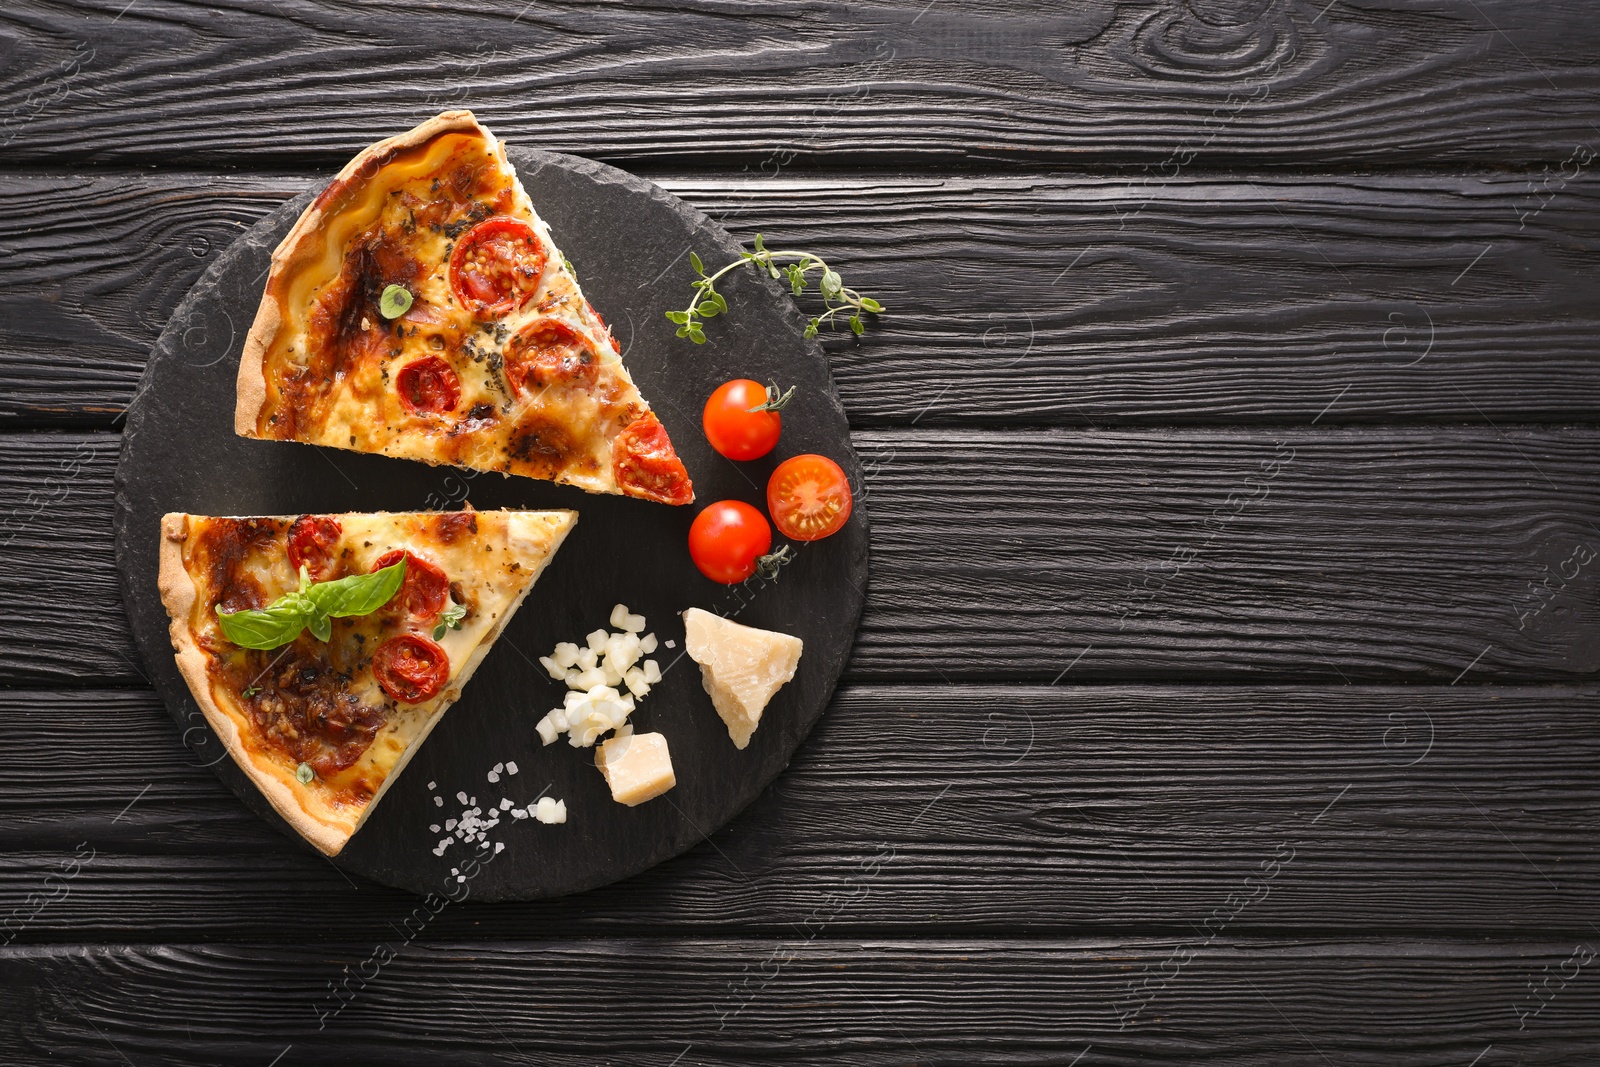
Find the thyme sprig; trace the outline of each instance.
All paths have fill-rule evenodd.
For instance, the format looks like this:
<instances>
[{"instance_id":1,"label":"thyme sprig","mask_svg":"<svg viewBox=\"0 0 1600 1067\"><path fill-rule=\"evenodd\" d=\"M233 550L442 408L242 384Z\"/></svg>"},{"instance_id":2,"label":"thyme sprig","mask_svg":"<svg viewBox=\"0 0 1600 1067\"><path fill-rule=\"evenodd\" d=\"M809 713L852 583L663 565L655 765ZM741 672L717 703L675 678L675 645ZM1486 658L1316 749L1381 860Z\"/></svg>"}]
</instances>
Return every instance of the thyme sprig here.
<instances>
[{"instance_id":1,"label":"thyme sprig","mask_svg":"<svg viewBox=\"0 0 1600 1067\"><path fill-rule=\"evenodd\" d=\"M804 335L813 339L823 325L835 326L841 314L848 312L847 324L857 337L866 331L862 313L881 313L885 308L878 301L844 285L841 276L816 254L798 250L770 250L765 247L763 236L756 234L753 251L741 251L740 258L708 275L700 256L690 251L690 263L699 278L693 284L694 294L685 310L666 312L668 320L678 325L677 337L687 337L697 344L705 343L703 322L728 311L727 301L715 287L717 280L734 270L747 265L766 272L774 279L787 278L793 295L800 296L809 287L808 275L819 271L818 287L826 310L809 320Z\"/></svg>"}]
</instances>

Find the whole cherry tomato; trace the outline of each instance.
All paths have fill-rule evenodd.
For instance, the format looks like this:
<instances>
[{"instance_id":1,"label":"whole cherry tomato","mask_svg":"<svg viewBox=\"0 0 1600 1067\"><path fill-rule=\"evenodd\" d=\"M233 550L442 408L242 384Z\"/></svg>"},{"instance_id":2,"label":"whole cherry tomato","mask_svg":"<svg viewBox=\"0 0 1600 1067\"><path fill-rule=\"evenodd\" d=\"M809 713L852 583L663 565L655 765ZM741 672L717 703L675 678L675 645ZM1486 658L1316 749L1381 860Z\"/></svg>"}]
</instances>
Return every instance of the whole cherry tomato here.
<instances>
[{"instance_id":1,"label":"whole cherry tomato","mask_svg":"<svg viewBox=\"0 0 1600 1067\"><path fill-rule=\"evenodd\" d=\"M719 454L737 461L748 461L767 455L775 446L781 433L781 418L778 410L751 410L768 403L769 397L766 387L751 379L735 379L722 384L711 395L704 408L703 427L709 442Z\"/></svg>"},{"instance_id":2,"label":"whole cherry tomato","mask_svg":"<svg viewBox=\"0 0 1600 1067\"><path fill-rule=\"evenodd\" d=\"M708 506L695 517L689 533L689 550L694 563L709 579L726 584L735 584L746 580L755 572L759 558L767 553L771 546L771 528L759 509L741 501L725 500Z\"/></svg>"},{"instance_id":3,"label":"whole cherry tomato","mask_svg":"<svg viewBox=\"0 0 1600 1067\"><path fill-rule=\"evenodd\" d=\"M777 528L787 538L798 541L818 540L837 532L849 518L853 506L851 490L846 476L838 464L824 456L806 453L786 460L775 469L769 480L767 491L768 509Z\"/></svg>"}]
</instances>

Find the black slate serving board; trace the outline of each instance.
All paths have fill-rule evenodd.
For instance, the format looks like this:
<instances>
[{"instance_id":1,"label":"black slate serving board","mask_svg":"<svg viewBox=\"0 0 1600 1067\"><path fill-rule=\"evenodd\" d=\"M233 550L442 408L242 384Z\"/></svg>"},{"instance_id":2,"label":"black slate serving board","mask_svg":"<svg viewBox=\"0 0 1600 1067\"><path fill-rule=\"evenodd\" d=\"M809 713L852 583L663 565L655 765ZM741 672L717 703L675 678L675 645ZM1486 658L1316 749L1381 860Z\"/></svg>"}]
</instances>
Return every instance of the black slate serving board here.
<instances>
[{"instance_id":1,"label":"black slate serving board","mask_svg":"<svg viewBox=\"0 0 1600 1067\"><path fill-rule=\"evenodd\" d=\"M296 838L222 749L175 667L156 583L158 522L165 511L231 515L449 508L574 508L578 525L462 695L360 831L333 863L382 883L454 899L531 899L566 894L618 880L684 851L731 819L780 773L822 713L849 654L861 612L867 573L866 516L860 502L860 466L849 443L846 419L819 346L802 338L804 320L776 283L745 270L720 283L734 311L708 325L705 346L675 338L663 312L683 305L689 292L691 247L711 266L737 257L738 247L716 223L655 185L590 160L514 147L508 151L530 196L624 348L624 361L668 429L696 484L697 505L678 508L514 478L289 443L244 440L233 434L234 380L242 343L260 297L270 253L315 192L297 197L244 233L195 285L161 334L128 414L116 484L116 548L124 599L140 652L187 745L260 815ZM565 692L536 662L554 646L602 626L618 600L648 617L651 630L678 645L656 653L666 675L632 716L638 730L661 730L668 738L679 784L664 796L633 809L613 802L588 750L540 743L533 725ZM723 587L702 577L687 557L686 532L700 506L733 497L762 506L767 475L785 456L816 451L840 461L859 493L849 526L830 539L802 546L775 582ZM702 688L699 669L683 653L682 611L691 605L798 636L806 643L797 675L774 699L748 749L736 751ZM798 385L777 451L761 461L736 465L710 450L698 425L704 400L720 381L741 376ZM505 848L478 852L458 841L436 857L444 822L471 804L487 810L503 797L522 807L542 794L566 800L570 821L558 826L503 816L488 838ZM519 773L488 781L495 765L515 762Z\"/></svg>"}]
</instances>

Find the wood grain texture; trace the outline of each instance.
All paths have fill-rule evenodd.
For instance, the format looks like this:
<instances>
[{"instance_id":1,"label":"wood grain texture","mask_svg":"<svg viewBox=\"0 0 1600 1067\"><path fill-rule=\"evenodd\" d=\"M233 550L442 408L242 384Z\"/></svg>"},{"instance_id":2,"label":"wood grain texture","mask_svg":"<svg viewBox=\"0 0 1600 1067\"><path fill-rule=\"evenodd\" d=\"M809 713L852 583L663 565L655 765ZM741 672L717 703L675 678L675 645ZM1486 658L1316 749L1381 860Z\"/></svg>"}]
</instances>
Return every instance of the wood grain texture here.
<instances>
[{"instance_id":1,"label":"wood grain texture","mask_svg":"<svg viewBox=\"0 0 1600 1067\"><path fill-rule=\"evenodd\" d=\"M1566 172L1458 177L1277 177L1268 172L1228 181L1138 176L661 178L661 182L747 240L757 233L820 252L891 307L862 342L834 336L826 345L853 425L1056 424L1099 427L1136 424L1452 421L1588 422L1600 408L1600 327L1592 295L1600 267L1600 190L1575 163ZM0 426L111 426L129 400L156 334L202 271L237 234L317 177L124 172L113 175L11 174L0 183ZM223 357L229 338L205 338Z\"/></svg>"},{"instance_id":2,"label":"wood grain texture","mask_svg":"<svg viewBox=\"0 0 1600 1067\"><path fill-rule=\"evenodd\" d=\"M1600 689L1481 687L1062 687L846 687L786 773L747 813L688 855L621 884L553 903L452 906L432 921L422 939L694 933L788 936L798 928L842 936L921 934L1068 936L1111 932L1190 937L1209 920L1229 936L1345 930L1389 934L1586 936L1600 896L1600 862L1591 845L1600 827ZM220 754L178 731L150 692L57 690L0 693L0 942L288 939L305 942L377 940L415 908L417 897L346 879L332 866L252 816L203 765ZM537 848L537 831L507 837L509 850ZM93 857L65 881L59 869L80 852ZM34 915L30 894L50 898Z\"/></svg>"},{"instance_id":3,"label":"wood grain texture","mask_svg":"<svg viewBox=\"0 0 1600 1067\"><path fill-rule=\"evenodd\" d=\"M669 6L525 4L355 9L329 2L248 0L222 8L165 0L76 6L28 0L8 6L4 21L8 74L0 86L0 114L13 159L240 161L273 166L286 157L341 161L378 136L451 106L472 106L496 131L554 149L626 161L737 160L770 167L817 160L1130 162L1156 167L1234 160L1381 161L1556 159L1596 136L1590 103L1600 78L1591 10L1576 0L1529 5L1512 0L1376 0L1327 6L1317 0L1220 2L926 3L921 0L761 5L697 1Z\"/></svg>"},{"instance_id":4,"label":"wood grain texture","mask_svg":"<svg viewBox=\"0 0 1600 1067\"><path fill-rule=\"evenodd\" d=\"M866 609L847 680L1052 681L1070 666L1077 680L1451 681L1560 680L1588 677L1599 667L1600 494L1594 461L1600 430L1440 427L1423 429L1075 431L894 430L853 435L867 477L857 494L870 515L872 566ZM0 620L0 678L10 683L136 683L125 620L117 606L109 540L114 435L0 434L0 515L8 515L0 597L36 605L28 616ZM40 574L56 575L61 597L40 602L33 594Z\"/></svg>"},{"instance_id":5,"label":"wood grain texture","mask_svg":"<svg viewBox=\"0 0 1600 1067\"><path fill-rule=\"evenodd\" d=\"M1394 1064L1466 1065L1490 1045L1505 1063L1579 1065L1600 1054L1592 1022L1600 1006L1600 985L1592 959L1521 1032L1516 1007L1534 1003L1526 983L1576 966L1572 941L1462 943L1416 940L1224 941L1198 953L1124 1029L1127 990L1169 961L1172 944L1147 940L1050 942L723 940L578 941L541 944L405 944L392 932L380 944L396 956L362 967L379 945L326 945L310 959L302 952L252 944L204 947L73 947L0 951L0 960L15 979L0 991L0 1024L19 1065L54 1063L266 1064L290 1046L294 1063L485 1064L669 1064L821 1064L992 1063L1092 1067L1159 1062L1291 1067Z\"/></svg>"}]
</instances>

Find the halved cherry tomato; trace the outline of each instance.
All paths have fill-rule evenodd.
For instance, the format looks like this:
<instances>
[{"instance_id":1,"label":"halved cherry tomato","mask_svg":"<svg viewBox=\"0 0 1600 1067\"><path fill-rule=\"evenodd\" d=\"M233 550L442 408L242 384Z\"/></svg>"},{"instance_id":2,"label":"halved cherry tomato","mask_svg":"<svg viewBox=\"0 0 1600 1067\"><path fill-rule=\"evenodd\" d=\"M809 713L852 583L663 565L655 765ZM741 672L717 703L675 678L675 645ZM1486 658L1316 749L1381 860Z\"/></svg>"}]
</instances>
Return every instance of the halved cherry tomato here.
<instances>
[{"instance_id":1,"label":"halved cherry tomato","mask_svg":"<svg viewBox=\"0 0 1600 1067\"><path fill-rule=\"evenodd\" d=\"M588 305L588 309L594 316L604 330L606 339L615 354L621 356L621 349L613 333L608 325L598 311L592 305Z\"/></svg>"},{"instance_id":2,"label":"halved cherry tomato","mask_svg":"<svg viewBox=\"0 0 1600 1067\"><path fill-rule=\"evenodd\" d=\"M461 391L459 377L449 363L440 356L428 356L406 364L396 375L396 388L402 404L408 411L426 414L439 414L453 411L459 403Z\"/></svg>"},{"instance_id":3,"label":"halved cherry tomato","mask_svg":"<svg viewBox=\"0 0 1600 1067\"><path fill-rule=\"evenodd\" d=\"M426 620L438 615L445 608L449 592L449 579L445 572L435 564L408 551L396 549L383 554L373 563L372 572L398 563L403 557L407 562L402 588L386 605L398 609L419 620Z\"/></svg>"},{"instance_id":4,"label":"halved cherry tomato","mask_svg":"<svg viewBox=\"0 0 1600 1067\"><path fill-rule=\"evenodd\" d=\"M323 580L332 572L334 562L333 547L342 535L342 525L337 519L327 516L301 515L291 524L287 533L287 554L291 565L297 574L303 564L307 569L312 580Z\"/></svg>"},{"instance_id":5,"label":"halved cherry tomato","mask_svg":"<svg viewBox=\"0 0 1600 1067\"><path fill-rule=\"evenodd\" d=\"M391 698L404 703L420 703L437 695L444 687L450 676L449 656L441 646L429 639L415 634L401 634L381 644L373 655L372 668L379 685Z\"/></svg>"},{"instance_id":6,"label":"halved cherry tomato","mask_svg":"<svg viewBox=\"0 0 1600 1067\"><path fill-rule=\"evenodd\" d=\"M848 480L838 464L824 456L805 454L787 459L775 469L769 480L767 491L768 509L776 526L785 537L798 541L818 540L837 532L849 518L853 504Z\"/></svg>"},{"instance_id":7,"label":"halved cherry tomato","mask_svg":"<svg viewBox=\"0 0 1600 1067\"><path fill-rule=\"evenodd\" d=\"M686 505L694 500L693 488L685 468L675 451L665 429L653 412L646 412L627 426L613 442L613 465L615 479L625 494L674 505Z\"/></svg>"},{"instance_id":8,"label":"halved cherry tomato","mask_svg":"<svg viewBox=\"0 0 1600 1067\"><path fill-rule=\"evenodd\" d=\"M452 253L450 265L450 285L457 299L468 311L485 316L500 316L523 304L537 289L547 261L547 251L531 225L509 216L494 216L476 225L459 239Z\"/></svg>"},{"instance_id":9,"label":"halved cherry tomato","mask_svg":"<svg viewBox=\"0 0 1600 1067\"><path fill-rule=\"evenodd\" d=\"M514 389L529 392L557 384L592 385L597 377L597 358L590 345L579 333L566 324L553 319L541 319L527 325L511 342L506 351L506 374Z\"/></svg>"},{"instance_id":10,"label":"halved cherry tomato","mask_svg":"<svg viewBox=\"0 0 1600 1067\"><path fill-rule=\"evenodd\" d=\"M751 379L735 379L722 384L712 393L705 406L703 414L703 428L709 442L718 453L732 460L745 461L756 459L768 454L778 442L781 430L781 417L777 411L751 411L768 401L766 387Z\"/></svg>"},{"instance_id":11,"label":"halved cherry tomato","mask_svg":"<svg viewBox=\"0 0 1600 1067\"><path fill-rule=\"evenodd\" d=\"M709 506L697 515L691 526L688 540L691 557L701 572L714 581L735 585L749 578L756 571L758 559L770 550L772 539L770 525L758 509L742 501L726 500Z\"/></svg>"}]
</instances>

